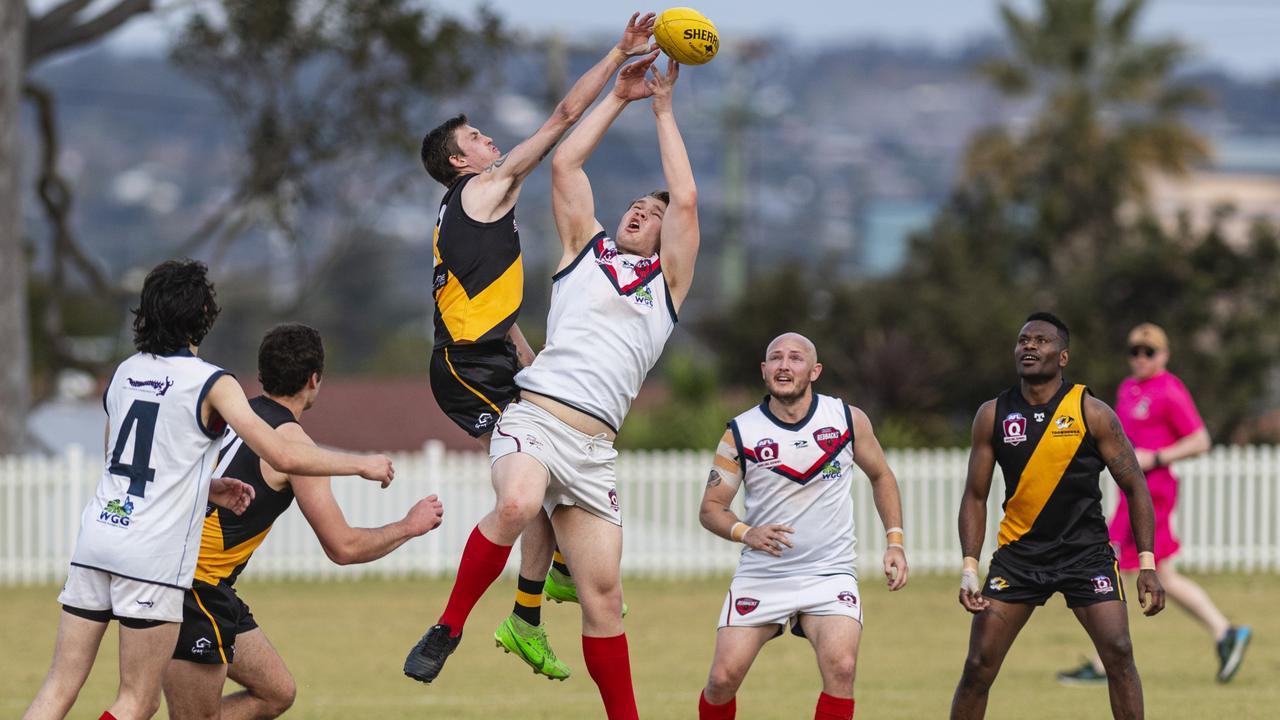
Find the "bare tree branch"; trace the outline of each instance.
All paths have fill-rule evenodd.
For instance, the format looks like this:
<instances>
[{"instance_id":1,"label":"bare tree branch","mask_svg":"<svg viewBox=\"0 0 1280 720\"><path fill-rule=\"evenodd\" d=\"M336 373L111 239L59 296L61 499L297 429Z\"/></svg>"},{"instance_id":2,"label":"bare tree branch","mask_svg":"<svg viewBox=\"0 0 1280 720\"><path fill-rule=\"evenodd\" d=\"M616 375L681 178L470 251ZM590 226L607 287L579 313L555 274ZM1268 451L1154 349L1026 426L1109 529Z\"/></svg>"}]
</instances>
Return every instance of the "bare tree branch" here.
<instances>
[{"instance_id":1,"label":"bare tree branch","mask_svg":"<svg viewBox=\"0 0 1280 720\"><path fill-rule=\"evenodd\" d=\"M89 6L94 0L65 0L38 18L30 18L28 26L28 33L38 35L53 31L64 25L73 21L76 15Z\"/></svg>"},{"instance_id":2,"label":"bare tree branch","mask_svg":"<svg viewBox=\"0 0 1280 720\"><path fill-rule=\"evenodd\" d=\"M39 22L29 25L26 59L28 66L51 54L96 40L122 25L134 16L149 12L153 9L152 0L120 0L116 4L92 19L79 24L69 25L74 12L59 26L40 26ZM68 0L61 8L76 4L80 0Z\"/></svg>"}]
</instances>

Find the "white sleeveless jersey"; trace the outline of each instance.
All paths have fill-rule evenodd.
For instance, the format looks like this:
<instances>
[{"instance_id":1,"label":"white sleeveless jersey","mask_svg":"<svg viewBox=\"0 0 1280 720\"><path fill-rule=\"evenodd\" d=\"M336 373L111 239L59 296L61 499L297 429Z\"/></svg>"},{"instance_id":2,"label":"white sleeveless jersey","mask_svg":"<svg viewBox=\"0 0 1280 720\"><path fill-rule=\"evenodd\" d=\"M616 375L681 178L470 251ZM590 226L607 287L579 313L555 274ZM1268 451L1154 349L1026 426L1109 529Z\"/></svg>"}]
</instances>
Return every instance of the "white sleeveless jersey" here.
<instances>
[{"instance_id":1,"label":"white sleeveless jersey","mask_svg":"<svg viewBox=\"0 0 1280 720\"><path fill-rule=\"evenodd\" d=\"M742 577L770 577L794 575L854 574L855 546L852 488L854 442L850 409L841 399L814 393L808 416L793 425L777 418L768 410L768 397L760 404L728 423L736 444L742 468L746 511L744 521L751 526L775 523L791 526L796 531L788 537L795 547L783 549L781 558L744 546L736 575Z\"/></svg>"},{"instance_id":2,"label":"white sleeveless jersey","mask_svg":"<svg viewBox=\"0 0 1280 720\"><path fill-rule=\"evenodd\" d=\"M655 365L678 319L656 254L649 258L619 253L613 240L603 232L598 233L569 266L554 275L546 345L530 366L517 373L516 382L520 388L545 395L593 416L618 431L649 370Z\"/></svg>"},{"instance_id":3,"label":"white sleeveless jersey","mask_svg":"<svg viewBox=\"0 0 1280 720\"><path fill-rule=\"evenodd\" d=\"M210 484L224 427L204 427L199 409L211 386L226 372L184 351L174 355L160 356L138 353L120 364L103 396L109 423L107 463L94 495L83 512L80 533L70 564L100 570L120 576L180 588L190 588L200 547L200 537Z\"/></svg>"}]
</instances>

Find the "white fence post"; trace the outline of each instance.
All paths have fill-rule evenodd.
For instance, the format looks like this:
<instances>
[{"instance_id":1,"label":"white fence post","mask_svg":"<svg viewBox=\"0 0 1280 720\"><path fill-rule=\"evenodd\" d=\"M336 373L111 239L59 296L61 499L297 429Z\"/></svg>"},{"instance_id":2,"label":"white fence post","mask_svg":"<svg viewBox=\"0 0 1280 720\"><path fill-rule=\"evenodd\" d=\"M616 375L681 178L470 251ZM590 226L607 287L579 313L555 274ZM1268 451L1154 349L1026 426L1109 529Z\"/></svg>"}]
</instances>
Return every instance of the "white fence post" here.
<instances>
[{"instance_id":1,"label":"white fence post","mask_svg":"<svg viewBox=\"0 0 1280 720\"><path fill-rule=\"evenodd\" d=\"M387 491L359 478L332 478L334 494L352 526L378 526L397 520L418 500L434 492L446 504L443 526L373 564L339 567L329 561L304 518L294 510L284 515L249 565L248 575L261 579L350 579L362 577L444 576L452 574L472 527L493 505L488 458L482 452L449 452L438 442L430 442L419 452L396 455L397 479ZM1180 566L1194 572L1280 572L1280 447L1276 446L1216 448L1207 455L1175 466L1182 487L1172 523L1181 543ZM697 451L624 451L618 459L619 492L624 520L623 572L633 577L684 578L730 573L741 547L706 533L698 521L698 508L711 458L710 453ZM64 575L79 527L80 514L102 471L100 456L74 448L60 457L0 457L0 586L58 582ZM956 572L960 557L955 523L966 470L967 449L890 450L887 457L901 484L909 560L916 572ZM854 491L858 559L868 573L878 567L885 541L866 477L856 473ZM1005 487L997 469L989 502L984 561L994 549ZM1102 479L1104 508L1110 516L1119 495L1108 473ZM517 569L519 557L514 553L507 572ZM741 492L735 503L741 512Z\"/></svg>"}]
</instances>

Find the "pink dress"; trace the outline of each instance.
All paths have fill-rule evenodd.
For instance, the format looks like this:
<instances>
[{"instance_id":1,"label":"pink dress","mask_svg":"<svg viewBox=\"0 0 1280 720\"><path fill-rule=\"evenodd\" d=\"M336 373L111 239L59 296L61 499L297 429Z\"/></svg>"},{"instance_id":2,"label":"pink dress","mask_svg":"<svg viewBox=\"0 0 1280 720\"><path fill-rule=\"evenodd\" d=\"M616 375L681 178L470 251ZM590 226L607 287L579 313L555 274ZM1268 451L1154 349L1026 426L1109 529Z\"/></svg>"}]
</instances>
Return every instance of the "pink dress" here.
<instances>
[{"instance_id":1,"label":"pink dress","mask_svg":"<svg viewBox=\"0 0 1280 720\"><path fill-rule=\"evenodd\" d=\"M1125 432L1135 449L1156 450L1167 447L1205 426L1188 390L1176 376L1166 371L1143 381L1126 378L1118 389L1115 410ZM1155 518L1155 558L1158 563L1176 554L1180 545L1171 528L1170 519L1176 503L1178 481L1167 465L1147 471L1146 476L1153 503ZM1119 565L1122 570L1138 569L1137 547L1132 534L1127 501L1123 494L1109 527L1110 540L1119 549Z\"/></svg>"}]
</instances>

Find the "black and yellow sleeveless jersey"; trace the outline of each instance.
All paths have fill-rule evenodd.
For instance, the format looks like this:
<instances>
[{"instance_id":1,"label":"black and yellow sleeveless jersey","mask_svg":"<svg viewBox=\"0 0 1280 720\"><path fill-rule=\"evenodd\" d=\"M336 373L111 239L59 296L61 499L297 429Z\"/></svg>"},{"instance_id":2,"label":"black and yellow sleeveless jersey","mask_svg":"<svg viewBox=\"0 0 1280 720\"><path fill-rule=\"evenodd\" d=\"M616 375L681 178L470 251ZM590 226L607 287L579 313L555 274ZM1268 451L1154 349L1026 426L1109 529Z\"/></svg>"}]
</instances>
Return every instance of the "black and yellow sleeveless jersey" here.
<instances>
[{"instance_id":1,"label":"black and yellow sleeveless jersey","mask_svg":"<svg viewBox=\"0 0 1280 720\"><path fill-rule=\"evenodd\" d=\"M516 320L522 303L524 281L520 243L513 209L500 219L487 223L477 222L468 216L462 207L462 189L476 176L468 173L449 188L441 202L433 239L434 259L433 281L435 337L434 349L438 350L456 343L471 343L502 339Z\"/></svg>"},{"instance_id":2,"label":"black and yellow sleeveless jersey","mask_svg":"<svg viewBox=\"0 0 1280 720\"><path fill-rule=\"evenodd\" d=\"M1109 549L1108 535L1101 504L1100 474L1105 466L1084 419L1084 401L1088 387L1065 383L1045 405L1030 405L1017 385L997 397L993 439L994 455L1003 472L1006 488L1004 515L999 528L997 553L1003 559L1049 568L1063 567L1102 549Z\"/></svg>"},{"instance_id":3,"label":"black and yellow sleeveless jersey","mask_svg":"<svg viewBox=\"0 0 1280 720\"><path fill-rule=\"evenodd\" d=\"M214 476L235 478L253 486L255 495L245 512L238 516L230 511L211 504L207 507L194 579L213 585L222 584L232 585L269 532L275 521L293 503L294 495L291 486L277 492L267 484L262 475L259 456L229 429ZM259 396L250 400L250 407L272 428L297 421L291 411L268 397Z\"/></svg>"}]
</instances>

